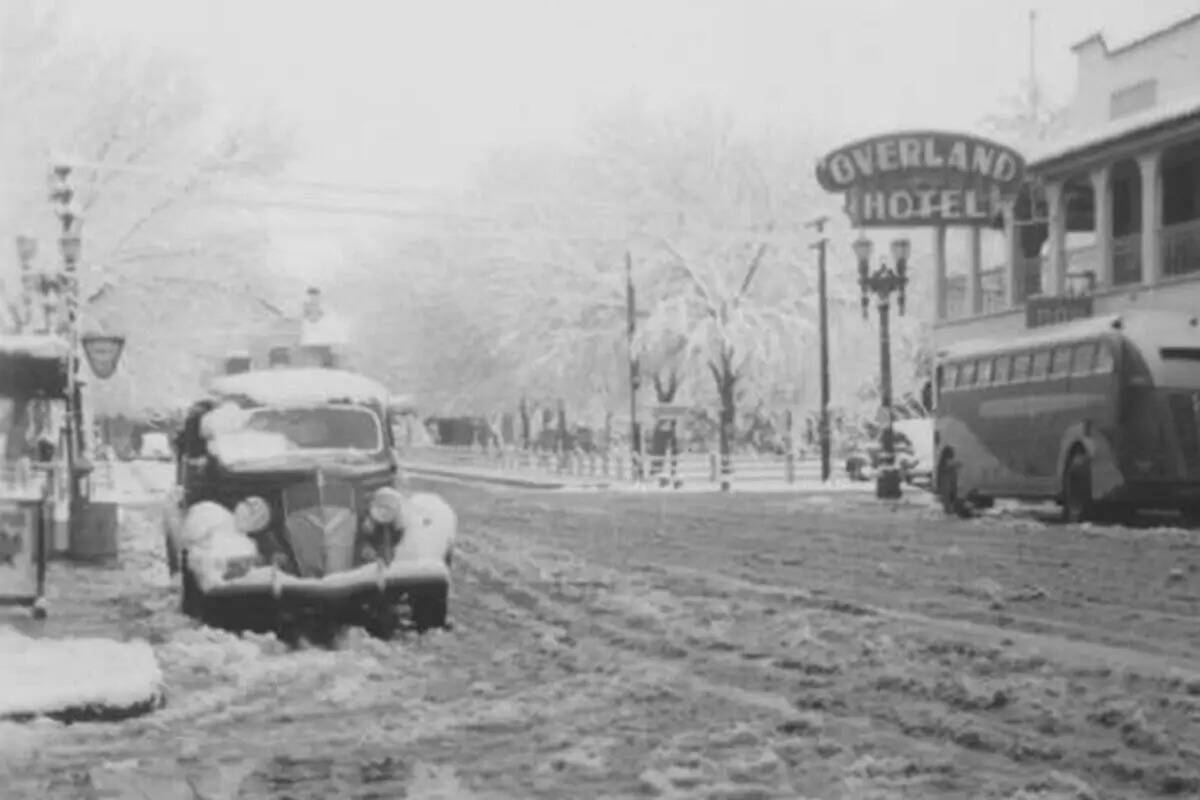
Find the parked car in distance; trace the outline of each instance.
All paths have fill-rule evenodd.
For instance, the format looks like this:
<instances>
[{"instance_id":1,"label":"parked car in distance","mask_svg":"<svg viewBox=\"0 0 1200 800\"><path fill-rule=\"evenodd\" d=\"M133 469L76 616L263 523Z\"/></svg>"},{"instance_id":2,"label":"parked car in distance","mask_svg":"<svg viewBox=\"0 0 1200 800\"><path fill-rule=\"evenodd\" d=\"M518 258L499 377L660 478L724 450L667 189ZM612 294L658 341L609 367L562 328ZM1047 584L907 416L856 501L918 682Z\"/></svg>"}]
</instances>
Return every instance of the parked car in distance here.
<instances>
[{"instance_id":1,"label":"parked car in distance","mask_svg":"<svg viewBox=\"0 0 1200 800\"><path fill-rule=\"evenodd\" d=\"M139 456L143 459L159 461L172 461L174 457L169 437L166 433L158 431L151 431L143 434Z\"/></svg>"},{"instance_id":2,"label":"parked car in distance","mask_svg":"<svg viewBox=\"0 0 1200 800\"><path fill-rule=\"evenodd\" d=\"M897 464L903 481L913 485L932 486L932 467L934 448L934 421L929 418L894 420L893 427L894 436L893 441ZM882 432L864 447L860 447L847 458L847 474L853 480L869 480L878 472L882 450Z\"/></svg>"},{"instance_id":3,"label":"parked car in distance","mask_svg":"<svg viewBox=\"0 0 1200 800\"><path fill-rule=\"evenodd\" d=\"M362 624L371 634L388 639L402 623L404 609L417 630L446 626L451 559L458 525L455 513L437 494L406 491L400 481L385 387L357 373L323 368L278 368L223 376L213 381L209 396L194 404L178 436L177 486L164 518L169 569L180 576L183 612L208 624L234 630L274 631L284 639L329 637L345 624Z\"/></svg>"}]
</instances>

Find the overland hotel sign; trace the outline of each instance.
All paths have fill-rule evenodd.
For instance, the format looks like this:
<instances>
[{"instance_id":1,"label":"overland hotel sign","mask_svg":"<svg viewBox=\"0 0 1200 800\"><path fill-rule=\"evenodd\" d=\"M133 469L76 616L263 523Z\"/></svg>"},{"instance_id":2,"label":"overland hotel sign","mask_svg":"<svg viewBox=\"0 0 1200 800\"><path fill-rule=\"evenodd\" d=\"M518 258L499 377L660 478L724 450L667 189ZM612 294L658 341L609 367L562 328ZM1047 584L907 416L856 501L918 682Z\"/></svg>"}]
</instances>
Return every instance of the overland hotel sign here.
<instances>
[{"instance_id":1,"label":"overland hotel sign","mask_svg":"<svg viewBox=\"0 0 1200 800\"><path fill-rule=\"evenodd\" d=\"M1025 162L1017 151L984 138L949 132L917 131L888 134L861 140L839 148L817 162L816 179L825 190L845 194L847 213L855 227L950 226L989 226L999 213L1003 202L1015 194L1024 177Z\"/></svg>"}]
</instances>

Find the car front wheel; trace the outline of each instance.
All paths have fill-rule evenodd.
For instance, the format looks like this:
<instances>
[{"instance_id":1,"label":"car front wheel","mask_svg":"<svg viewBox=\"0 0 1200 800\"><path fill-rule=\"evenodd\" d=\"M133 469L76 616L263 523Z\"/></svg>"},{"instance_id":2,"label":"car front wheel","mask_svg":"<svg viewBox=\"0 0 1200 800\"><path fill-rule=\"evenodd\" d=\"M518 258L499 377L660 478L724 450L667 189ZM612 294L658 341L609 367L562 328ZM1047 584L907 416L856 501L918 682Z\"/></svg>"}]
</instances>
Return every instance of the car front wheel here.
<instances>
[{"instance_id":1,"label":"car front wheel","mask_svg":"<svg viewBox=\"0 0 1200 800\"><path fill-rule=\"evenodd\" d=\"M201 598L198 585L187 563L187 556L186 551L180 556L181 590L181 610L184 615L191 617L200 617Z\"/></svg>"},{"instance_id":2,"label":"car front wheel","mask_svg":"<svg viewBox=\"0 0 1200 800\"><path fill-rule=\"evenodd\" d=\"M409 599L412 624L418 632L424 632L436 628L447 628L448 602L448 586L442 586L432 589L422 590L413 594Z\"/></svg>"}]
</instances>

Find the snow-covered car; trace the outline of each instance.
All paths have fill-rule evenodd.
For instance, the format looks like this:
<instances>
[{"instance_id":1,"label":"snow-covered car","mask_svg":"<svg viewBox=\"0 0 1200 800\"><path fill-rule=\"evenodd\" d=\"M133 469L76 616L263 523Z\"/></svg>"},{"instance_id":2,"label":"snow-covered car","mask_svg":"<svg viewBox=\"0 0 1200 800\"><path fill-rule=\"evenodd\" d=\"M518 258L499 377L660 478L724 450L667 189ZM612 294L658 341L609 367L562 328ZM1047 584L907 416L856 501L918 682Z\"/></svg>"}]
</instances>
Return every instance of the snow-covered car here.
<instances>
[{"instance_id":1,"label":"snow-covered car","mask_svg":"<svg viewBox=\"0 0 1200 800\"><path fill-rule=\"evenodd\" d=\"M357 373L323 368L284 368L222 376L212 382L208 396L193 406L177 438L177 485L164 517L168 567L180 577L183 612L212 625L237 630L273 631L287 638L318 632L325 636L344 624L360 624L376 635L389 638L403 622L405 609L418 631L445 626L457 519L451 507L437 494L406 491L400 477L384 387Z\"/></svg>"},{"instance_id":2,"label":"snow-covered car","mask_svg":"<svg viewBox=\"0 0 1200 800\"><path fill-rule=\"evenodd\" d=\"M143 434L139 456L143 459L161 461L172 461L173 455L170 440L166 433L159 431L151 431Z\"/></svg>"},{"instance_id":3,"label":"snow-covered car","mask_svg":"<svg viewBox=\"0 0 1200 800\"><path fill-rule=\"evenodd\" d=\"M896 420L893 424L894 437L893 441L897 465L903 481L910 484L928 486L932 484L933 441L934 431L933 420L928 418ZM859 448L847 460L847 475L854 480L870 480L878 471L882 449L882 434L864 448Z\"/></svg>"}]
</instances>

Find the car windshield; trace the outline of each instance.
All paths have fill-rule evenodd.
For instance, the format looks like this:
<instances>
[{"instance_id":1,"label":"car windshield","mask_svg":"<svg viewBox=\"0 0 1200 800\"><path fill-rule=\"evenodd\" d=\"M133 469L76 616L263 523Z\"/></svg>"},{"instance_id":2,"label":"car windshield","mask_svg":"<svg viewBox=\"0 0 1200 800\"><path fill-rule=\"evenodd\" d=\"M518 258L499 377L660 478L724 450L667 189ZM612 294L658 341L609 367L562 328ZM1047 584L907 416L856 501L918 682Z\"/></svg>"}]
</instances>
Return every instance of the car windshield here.
<instances>
[{"instance_id":1,"label":"car windshield","mask_svg":"<svg viewBox=\"0 0 1200 800\"><path fill-rule=\"evenodd\" d=\"M376 452L383 446L381 430L376 416L370 411L355 407L319 406L307 408L283 409L273 408L253 410L244 428L253 431L281 434L300 449L345 449Z\"/></svg>"}]
</instances>

